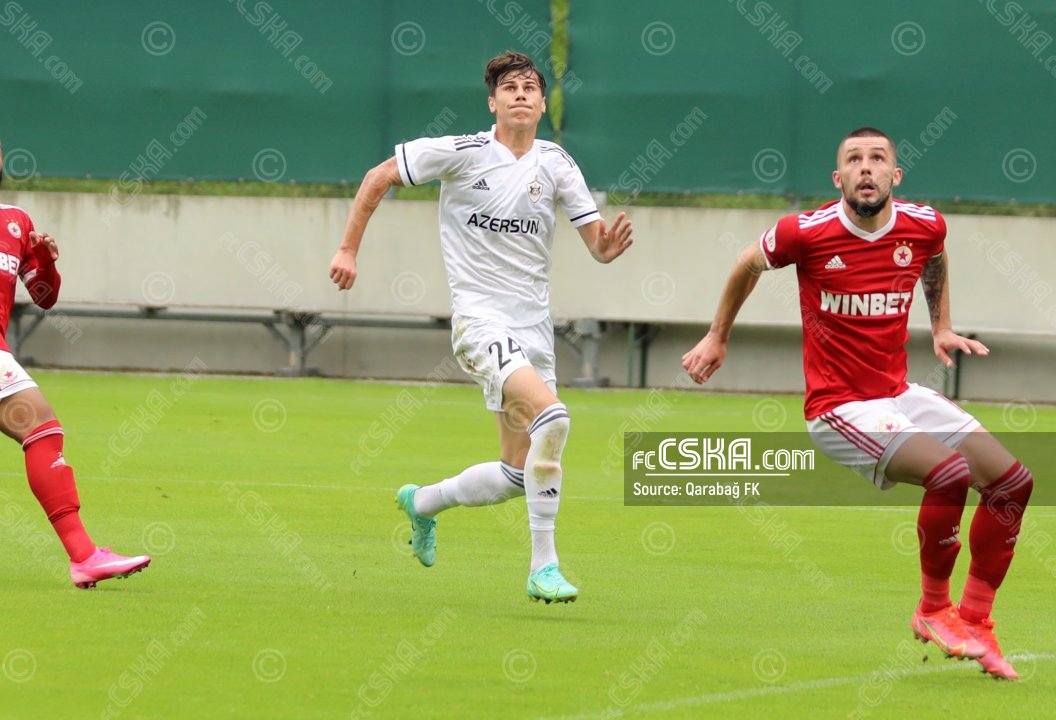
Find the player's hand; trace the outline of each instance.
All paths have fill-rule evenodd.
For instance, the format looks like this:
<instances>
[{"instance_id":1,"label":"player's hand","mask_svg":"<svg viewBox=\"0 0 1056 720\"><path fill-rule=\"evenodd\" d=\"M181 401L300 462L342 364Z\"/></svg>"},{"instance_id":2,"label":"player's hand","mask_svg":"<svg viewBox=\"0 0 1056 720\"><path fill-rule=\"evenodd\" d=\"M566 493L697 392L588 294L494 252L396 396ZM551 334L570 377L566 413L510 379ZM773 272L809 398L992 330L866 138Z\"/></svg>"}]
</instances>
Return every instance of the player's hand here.
<instances>
[{"instance_id":1,"label":"player's hand","mask_svg":"<svg viewBox=\"0 0 1056 720\"><path fill-rule=\"evenodd\" d=\"M697 345L682 357L682 366L694 381L699 384L705 383L723 363L727 349L727 343L709 332Z\"/></svg>"},{"instance_id":2,"label":"player's hand","mask_svg":"<svg viewBox=\"0 0 1056 720\"><path fill-rule=\"evenodd\" d=\"M989 350L983 343L957 334L952 329L946 329L934 334L934 351L937 358L948 368L954 368L954 362L948 352L958 349L966 355L975 355L985 356L989 354Z\"/></svg>"},{"instance_id":3,"label":"player's hand","mask_svg":"<svg viewBox=\"0 0 1056 720\"><path fill-rule=\"evenodd\" d=\"M30 248L39 261L46 263L53 263L58 259L59 254L56 242L49 234L31 231L28 236Z\"/></svg>"},{"instance_id":4,"label":"player's hand","mask_svg":"<svg viewBox=\"0 0 1056 720\"><path fill-rule=\"evenodd\" d=\"M355 254L348 250L338 250L331 262L329 278L338 286L339 290L346 290L351 288L354 283L357 276L357 266Z\"/></svg>"},{"instance_id":5,"label":"player's hand","mask_svg":"<svg viewBox=\"0 0 1056 720\"><path fill-rule=\"evenodd\" d=\"M633 244L633 229L630 221L626 220L626 212L619 212L611 228L607 228L604 219L600 220L597 240L593 254L596 260L602 263L608 263L618 257Z\"/></svg>"}]
</instances>

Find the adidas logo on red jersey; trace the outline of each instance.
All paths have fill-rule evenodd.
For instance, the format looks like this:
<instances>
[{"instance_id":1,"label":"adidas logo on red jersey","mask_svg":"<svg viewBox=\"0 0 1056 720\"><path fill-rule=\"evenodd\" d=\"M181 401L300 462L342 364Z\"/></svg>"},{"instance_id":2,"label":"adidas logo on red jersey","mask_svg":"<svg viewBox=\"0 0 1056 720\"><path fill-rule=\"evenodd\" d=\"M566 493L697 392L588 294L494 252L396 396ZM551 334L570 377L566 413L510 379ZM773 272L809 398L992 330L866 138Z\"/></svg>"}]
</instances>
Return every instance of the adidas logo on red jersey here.
<instances>
[{"instance_id":1,"label":"adidas logo on red jersey","mask_svg":"<svg viewBox=\"0 0 1056 720\"><path fill-rule=\"evenodd\" d=\"M834 255L830 260L825 266L825 269L830 270L846 269L846 265L842 261L838 255Z\"/></svg>"}]
</instances>

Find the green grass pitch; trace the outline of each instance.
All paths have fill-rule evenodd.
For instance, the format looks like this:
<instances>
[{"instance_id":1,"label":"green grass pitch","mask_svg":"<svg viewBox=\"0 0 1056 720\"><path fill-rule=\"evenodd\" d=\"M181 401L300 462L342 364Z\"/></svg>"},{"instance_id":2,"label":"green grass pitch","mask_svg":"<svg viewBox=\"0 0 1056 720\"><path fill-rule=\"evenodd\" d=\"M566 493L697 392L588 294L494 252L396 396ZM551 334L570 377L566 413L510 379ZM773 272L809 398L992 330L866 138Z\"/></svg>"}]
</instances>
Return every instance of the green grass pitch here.
<instances>
[{"instance_id":1,"label":"green grass pitch","mask_svg":"<svg viewBox=\"0 0 1056 720\"><path fill-rule=\"evenodd\" d=\"M917 558L899 546L898 527L915 519L913 508L776 508L752 518L733 507L624 507L620 472L609 472L621 429L685 431L750 430L760 402L790 430L801 430L800 398L739 397L689 393L561 391L573 418L557 537L563 568L582 593L574 605L530 604L524 591L529 551L523 499L493 508L454 509L439 518L437 566L423 569L409 554L406 523L393 504L394 489L406 482L428 483L497 456L494 422L475 387L377 384L330 380L289 380L35 372L66 428L66 458L77 471L84 519L95 539L125 553L152 551L155 561L144 573L87 591L72 589L59 545L25 484L19 447L6 443L0 493L0 569L4 606L0 623L0 720L51 718L605 718L1035 718L1047 716L1056 701L1056 628L1053 621L1056 541L1056 509L1031 507L1015 562L995 607L999 635L1025 680L1002 684L932 651L926 664L908 626L917 597ZM998 406L970 405L987 426L998 430L1010 414ZM1056 410L1036 414L1035 430L1056 431ZM953 580L958 594L967 564L965 551Z\"/></svg>"}]
</instances>

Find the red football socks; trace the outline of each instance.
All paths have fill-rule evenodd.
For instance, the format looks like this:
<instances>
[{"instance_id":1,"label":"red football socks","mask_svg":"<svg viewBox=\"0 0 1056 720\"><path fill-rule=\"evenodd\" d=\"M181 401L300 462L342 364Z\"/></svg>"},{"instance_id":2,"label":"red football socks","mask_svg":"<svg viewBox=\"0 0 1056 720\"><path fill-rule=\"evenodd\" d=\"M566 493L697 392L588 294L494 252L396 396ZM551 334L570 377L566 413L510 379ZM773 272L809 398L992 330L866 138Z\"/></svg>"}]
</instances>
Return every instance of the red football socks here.
<instances>
[{"instance_id":1,"label":"red football socks","mask_svg":"<svg viewBox=\"0 0 1056 720\"><path fill-rule=\"evenodd\" d=\"M959 541L960 523L970 482L970 471L966 458L955 453L930 471L923 483L925 489L917 524L922 574L922 596L921 611L927 613L939 610L950 605L949 580L961 545Z\"/></svg>"},{"instance_id":2,"label":"red football socks","mask_svg":"<svg viewBox=\"0 0 1056 720\"><path fill-rule=\"evenodd\" d=\"M921 608L923 612L932 612L947 607L952 604L950 596L950 577L938 578L931 577L926 574L922 574L921 584L922 590Z\"/></svg>"},{"instance_id":3,"label":"red football socks","mask_svg":"<svg viewBox=\"0 0 1056 720\"><path fill-rule=\"evenodd\" d=\"M997 589L986 581L969 574L958 608L961 617L969 622L978 623L990 615Z\"/></svg>"},{"instance_id":4,"label":"red football socks","mask_svg":"<svg viewBox=\"0 0 1056 720\"><path fill-rule=\"evenodd\" d=\"M30 487L54 528L72 561L80 562L88 558L96 548L84 528L78 513L80 506L72 468L67 465L62 457L63 431L59 422L54 420L38 426L23 441L27 474Z\"/></svg>"},{"instance_id":5,"label":"red football socks","mask_svg":"<svg viewBox=\"0 0 1056 720\"><path fill-rule=\"evenodd\" d=\"M996 590L1000 587L1011 563L1024 512L1032 492L1033 480L1030 471L1017 461L1005 474L981 490L981 498L970 529L969 541L972 558L964 593L960 605L962 616L973 622L979 622L990 614Z\"/></svg>"}]
</instances>

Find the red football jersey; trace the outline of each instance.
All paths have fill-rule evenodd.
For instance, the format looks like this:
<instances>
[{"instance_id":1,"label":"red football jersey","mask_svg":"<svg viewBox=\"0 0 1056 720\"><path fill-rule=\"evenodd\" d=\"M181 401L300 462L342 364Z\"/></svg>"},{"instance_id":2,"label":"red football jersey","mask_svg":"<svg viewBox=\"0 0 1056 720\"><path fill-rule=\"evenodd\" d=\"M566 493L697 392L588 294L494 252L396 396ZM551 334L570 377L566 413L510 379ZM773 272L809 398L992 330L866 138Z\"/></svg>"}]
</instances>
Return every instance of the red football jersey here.
<instances>
[{"instance_id":1,"label":"red football jersey","mask_svg":"<svg viewBox=\"0 0 1056 720\"><path fill-rule=\"evenodd\" d=\"M809 420L845 402L892 397L906 390L908 317L914 291L926 262L943 252L946 229L944 218L931 207L893 200L891 220L873 234L856 227L847 215L839 199L810 212L786 216L760 237L760 246L771 268L796 264L803 326L803 361L806 384L805 417Z\"/></svg>"},{"instance_id":2,"label":"red football jersey","mask_svg":"<svg viewBox=\"0 0 1056 720\"><path fill-rule=\"evenodd\" d=\"M30 250L29 233L35 229L32 221L26 212L19 207L0 204L0 350L10 351L6 341L6 334L15 297L16 276L22 280L34 301L46 309L53 305L58 294L60 279L53 262L44 263Z\"/></svg>"}]
</instances>

